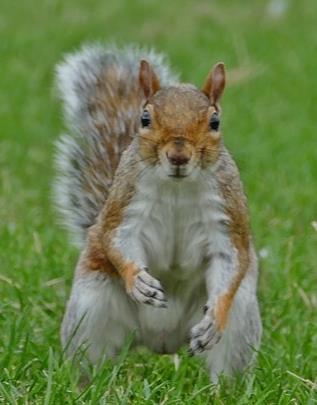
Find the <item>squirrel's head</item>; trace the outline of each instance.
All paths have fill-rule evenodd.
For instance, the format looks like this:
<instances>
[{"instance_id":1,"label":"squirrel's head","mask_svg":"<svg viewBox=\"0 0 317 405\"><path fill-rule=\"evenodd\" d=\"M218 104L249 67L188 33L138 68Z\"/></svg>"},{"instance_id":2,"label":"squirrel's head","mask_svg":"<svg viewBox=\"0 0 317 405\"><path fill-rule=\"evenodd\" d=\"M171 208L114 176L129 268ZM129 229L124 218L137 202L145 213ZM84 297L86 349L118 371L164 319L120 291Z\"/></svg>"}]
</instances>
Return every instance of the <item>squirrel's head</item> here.
<instances>
[{"instance_id":1,"label":"squirrel's head","mask_svg":"<svg viewBox=\"0 0 317 405\"><path fill-rule=\"evenodd\" d=\"M192 85L184 84L167 87L160 87L159 79L147 61L142 60L140 64L139 79L141 88L145 98L145 104L140 120L139 140L141 160L150 165L159 165L167 176L178 178L190 176L193 172L210 167L217 161L220 149L221 136L220 131L220 112L219 101L225 86L225 68L223 63L216 64L210 72L201 91Z\"/></svg>"}]
</instances>

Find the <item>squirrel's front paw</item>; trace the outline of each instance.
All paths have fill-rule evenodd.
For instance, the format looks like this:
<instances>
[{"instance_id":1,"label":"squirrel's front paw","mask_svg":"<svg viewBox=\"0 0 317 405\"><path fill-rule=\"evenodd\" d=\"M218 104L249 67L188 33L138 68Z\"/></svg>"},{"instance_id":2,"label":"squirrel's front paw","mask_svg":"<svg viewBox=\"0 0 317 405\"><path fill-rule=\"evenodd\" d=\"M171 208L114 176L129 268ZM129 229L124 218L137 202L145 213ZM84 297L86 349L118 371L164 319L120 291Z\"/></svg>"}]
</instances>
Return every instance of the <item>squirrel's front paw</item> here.
<instances>
[{"instance_id":1,"label":"squirrel's front paw","mask_svg":"<svg viewBox=\"0 0 317 405\"><path fill-rule=\"evenodd\" d=\"M194 355L210 349L216 344L218 343L221 338L222 334L221 330L217 326L215 322L214 317L208 311L202 320L196 325L191 329L190 336L190 341L189 350L190 354Z\"/></svg>"},{"instance_id":2,"label":"squirrel's front paw","mask_svg":"<svg viewBox=\"0 0 317 405\"><path fill-rule=\"evenodd\" d=\"M167 301L165 297L164 292L161 285L159 281L154 278L144 269L143 269L136 273L133 285L129 292L129 294L135 301L156 307L165 308L167 307Z\"/></svg>"}]
</instances>

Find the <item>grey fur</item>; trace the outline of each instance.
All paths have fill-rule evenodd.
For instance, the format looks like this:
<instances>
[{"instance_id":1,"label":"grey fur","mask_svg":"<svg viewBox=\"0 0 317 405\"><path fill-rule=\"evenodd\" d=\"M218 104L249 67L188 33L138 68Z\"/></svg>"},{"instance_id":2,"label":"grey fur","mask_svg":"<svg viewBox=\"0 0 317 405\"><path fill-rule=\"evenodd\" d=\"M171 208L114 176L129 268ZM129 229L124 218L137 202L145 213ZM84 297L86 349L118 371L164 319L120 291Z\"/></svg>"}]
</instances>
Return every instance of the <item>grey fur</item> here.
<instances>
[{"instance_id":1,"label":"grey fur","mask_svg":"<svg viewBox=\"0 0 317 405\"><path fill-rule=\"evenodd\" d=\"M80 51L66 56L63 62L57 66L57 86L64 105L64 111L68 134L62 135L56 143L56 166L58 175L54 185L54 199L62 220L62 224L71 232L71 241L81 248L85 240L87 229L93 224L107 197L117 165L122 153L136 132L143 100L138 87L138 72L140 59L145 59L149 61L158 75L163 86L177 83L177 77L170 70L163 56L154 52L132 46L120 49L114 46L106 47L96 45L83 47Z\"/></svg>"}]
</instances>

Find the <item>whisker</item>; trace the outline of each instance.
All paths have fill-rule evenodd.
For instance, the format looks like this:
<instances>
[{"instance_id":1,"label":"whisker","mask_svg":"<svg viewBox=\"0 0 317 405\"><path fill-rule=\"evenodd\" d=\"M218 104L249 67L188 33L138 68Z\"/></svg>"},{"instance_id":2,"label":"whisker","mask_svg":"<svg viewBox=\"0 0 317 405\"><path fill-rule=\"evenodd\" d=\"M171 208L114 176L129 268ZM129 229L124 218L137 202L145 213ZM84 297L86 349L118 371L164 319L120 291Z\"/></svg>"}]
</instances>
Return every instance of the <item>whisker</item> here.
<instances>
[{"instance_id":1,"label":"whisker","mask_svg":"<svg viewBox=\"0 0 317 405\"><path fill-rule=\"evenodd\" d=\"M156 145L157 143L157 141L147 136L143 135L139 135L139 139L142 139Z\"/></svg>"},{"instance_id":2,"label":"whisker","mask_svg":"<svg viewBox=\"0 0 317 405\"><path fill-rule=\"evenodd\" d=\"M151 165L147 165L138 173L137 177L137 181L141 180L144 175L145 175L147 171L150 166Z\"/></svg>"},{"instance_id":3,"label":"whisker","mask_svg":"<svg viewBox=\"0 0 317 405\"><path fill-rule=\"evenodd\" d=\"M159 160L156 157L150 156L149 157L143 158L138 159L137 162L137 163L141 163L149 161L153 160L152 161L156 162Z\"/></svg>"}]
</instances>

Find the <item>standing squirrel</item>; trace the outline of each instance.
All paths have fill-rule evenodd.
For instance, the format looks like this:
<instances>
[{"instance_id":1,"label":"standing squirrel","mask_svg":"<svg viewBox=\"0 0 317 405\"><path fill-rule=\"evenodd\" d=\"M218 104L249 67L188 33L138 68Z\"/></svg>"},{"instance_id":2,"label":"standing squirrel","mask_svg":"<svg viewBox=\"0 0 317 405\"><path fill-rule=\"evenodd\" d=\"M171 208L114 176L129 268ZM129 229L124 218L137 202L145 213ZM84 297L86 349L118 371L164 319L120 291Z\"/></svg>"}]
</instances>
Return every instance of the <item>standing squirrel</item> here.
<instances>
[{"instance_id":1,"label":"standing squirrel","mask_svg":"<svg viewBox=\"0 0 317 405\"><path fill-rule=\"evenodd\" d=\"M237 167L224 145L220 129L220 110L219 101L225 86L225 68L223 63L216 64L209 74L201 90L189 84L180 84L160 55L135 48L119 48L87 47L68 57L57 69L58 86L65 105L65 113L70 135L62 136L57 145L58 176L54 188L57 205L81 252L62 325L61 338L66 351L71 357L84 345L90 363L99 363L101 359L112 358L119 352L128 336L134 332L133 345L143 345L158 353L174 353L188 341L190 352L204 357L210 372L211 381L216 382L220 374L231 375L246 368L260 344L261 324L256 293L258 266L249 226L248 210Z\"/></svg>"}]
</instances>

